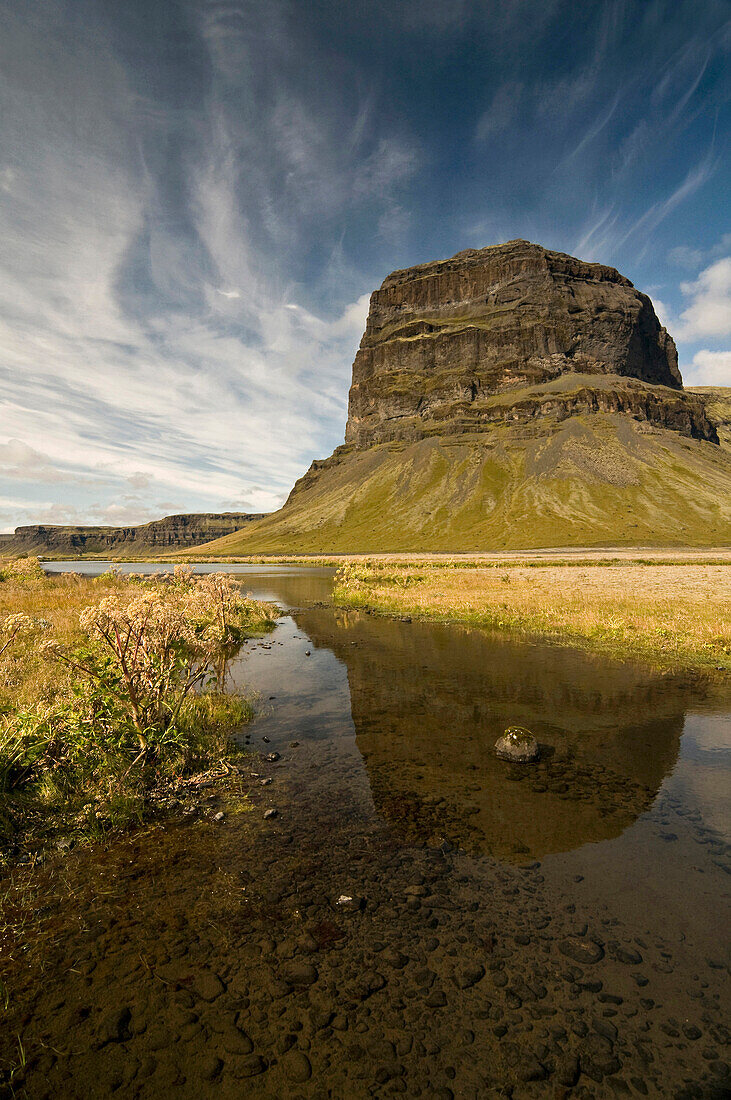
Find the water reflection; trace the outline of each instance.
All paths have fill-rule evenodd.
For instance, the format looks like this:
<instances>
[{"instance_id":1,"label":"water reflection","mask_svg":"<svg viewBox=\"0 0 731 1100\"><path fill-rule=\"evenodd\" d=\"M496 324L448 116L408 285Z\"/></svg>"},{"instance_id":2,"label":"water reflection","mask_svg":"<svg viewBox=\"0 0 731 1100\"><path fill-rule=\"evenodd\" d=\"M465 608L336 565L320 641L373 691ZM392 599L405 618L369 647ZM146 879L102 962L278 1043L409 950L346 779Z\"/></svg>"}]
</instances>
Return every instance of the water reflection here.
<instances>
[{"instance_id":1,"label":"water reflection","mask_svg":"<svg viewBox=\"0 0 731 1100\"><path fill-rule=\"evenodd\" d=\"M333 568L280 566L199 564L196 571L226 569L241 575L242 587L256 596L296 610L268 639L253 642L231 666L231 686L259 690L262 713L246 743L266 735L279 750L293 740L319 746L324 756L306 778L317 799L330 799L338 784L348 789L348 806L338 803L338 812L380 813L404 840L422 842L445 838L468 849L519 862L619 836L650 807L665 778L680 796L699 803L718 829L728 818L721 793L728 777L728 761L716 759L718 745L727 744L727 713L718 716L717 730L707 715L686 715L699 701L696 690L646 669L556 647L527 644L459 626L404 622L319 606L330 599ZM492 752L495 740L511 723L529 727L545 748L541 762L523 769L498 761ZM77 568L85 572L104 572L106 562L49 563L49 568ZM133 563L124 570L153 572L170 566ZM695 762L694 747L711 738ZM676 766L683 729L684 758Z\"/></svg>"},{"instance_id":2,"label":"water reflection","mask_svg":"<svg viewBox=\"0 0 731 1100\"><path fill-rule=\"evenodd\" d=\"M406 840L436 841L440 838L505 859L522 861L620 835L650 805L677 758L688 694L665 678L631 665L615 663L564 649L517 643L466 628L380 619L360 613L310 609L296 613L297 625L320 647L328 647L347 667L352 719L376 807ZM494 742L508 724L526 725L544 746L541 762L526 768L504 764L493 755Z\"/></svg>"}]
</instances>

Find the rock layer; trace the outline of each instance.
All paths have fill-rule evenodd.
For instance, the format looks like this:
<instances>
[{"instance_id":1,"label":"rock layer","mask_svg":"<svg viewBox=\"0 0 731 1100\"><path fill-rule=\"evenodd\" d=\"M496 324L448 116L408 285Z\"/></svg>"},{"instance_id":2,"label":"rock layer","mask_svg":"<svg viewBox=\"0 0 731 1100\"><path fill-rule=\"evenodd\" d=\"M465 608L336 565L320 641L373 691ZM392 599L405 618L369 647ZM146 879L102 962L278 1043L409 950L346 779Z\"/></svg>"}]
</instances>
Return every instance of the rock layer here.
<instances>
[{"instance_id":1,"label":"rock layer","mask_svg":"<svg viewBox=\"0 0 731 1100\"><path fill-rule=\"evenodd\" d=\"M462 252L451 258L392 273L372 296L366 328L353 368L346 441L360 448L394 440L411 441L430 435L478 430L492 421L496 397L505 401L574 373L597 381L597 385L585 385L583 408L625 412L651 423L717 442L700 400L683 395L674 342L658 320L651 301L613 268L582 261L521 240L493 247ZM624 392L626 378L645 383L654 396ZM613 378L615 395L606 396L606 376ZM565 408L565 416L575 412L576 401Z\"/></svg>"},{"instance_id":2,"label":"rock layer","mask_svg":"<svg viewBox=\"0 0 731 1100\"><path fill-rule=\"evenodd\" d=\"M113 527L37 525L21 526L2 545L3 552L63 555L93 554L133 555L161 549L173 550L200 545L208 541L239 531L251 522L262 518L261 514L223 513L219 514L182 514L163 518L141 526Z\"/></svg>"}]
</instances>

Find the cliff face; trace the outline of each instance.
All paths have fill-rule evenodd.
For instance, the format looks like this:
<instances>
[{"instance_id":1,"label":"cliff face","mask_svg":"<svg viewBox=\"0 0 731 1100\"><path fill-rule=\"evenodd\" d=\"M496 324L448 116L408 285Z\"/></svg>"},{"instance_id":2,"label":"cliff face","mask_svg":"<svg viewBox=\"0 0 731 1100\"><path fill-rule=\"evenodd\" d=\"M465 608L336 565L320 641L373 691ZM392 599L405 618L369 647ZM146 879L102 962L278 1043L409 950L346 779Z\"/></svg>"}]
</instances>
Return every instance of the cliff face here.
<instances>
[{"instance_id":1,"label":"cliff face","mask_svg":"<svg viewBox=\"0 0 731 1100\"><path fill-rule=\"evenodd\" d=\"M184 514L171 516L139 526L112 527L32 525L19 527L3 546L3 552L64 555L92 554L101 555L138 554L156 550L172 550L195 546L240 530L249 523L262 518L261 514L222 513L218 514Z\"/></svg>"},{"instance_id":2,"label":"cliff face","mask_svg":"<svg viewBox=\"0 0 731 1100\"><path fill-rule=\"evenodd\" d=\"M392 273L372 296L366 330L354 363L345 441L360 448L394 440L413 441L428 435L474 431L493 420L497 397L503 406L513 393L543 387L567 375L584 375L585 408L626 412L657 425L718 442L700 400L683 394L674 341L657 320L651 301L613 268L587 263L522 240L503 245L460 253L450 259ZM555 392L551 411L568 416L577 410L575 394L561 411L561 396ZM652 398L624 390L624 379L635 379L652 390ZM606 377L614 379L613 397L607 398ZM541 401L532 403L536 414L548 411Z\"/></svg>"},{"instance_id":3,"label":"cliff face","mask_svg":"<svg viewBox=\"0 0 731 1100\"><path fill-rule=\"evenodd\" d=\"M717 387L694 387L687 391L697 396L703 403L706 414L715 427L718 435L720 446L731 452L731 387Z\"/></svg>"}]
</instances>

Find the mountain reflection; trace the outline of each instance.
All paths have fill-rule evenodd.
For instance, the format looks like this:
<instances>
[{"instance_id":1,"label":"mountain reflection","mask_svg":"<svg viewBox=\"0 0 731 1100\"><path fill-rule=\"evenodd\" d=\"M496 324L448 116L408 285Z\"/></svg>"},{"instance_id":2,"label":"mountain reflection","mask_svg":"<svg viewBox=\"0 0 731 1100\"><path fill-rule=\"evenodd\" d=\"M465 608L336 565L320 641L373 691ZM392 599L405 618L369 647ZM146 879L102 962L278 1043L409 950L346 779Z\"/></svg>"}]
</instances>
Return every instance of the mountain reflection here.
<instances>
[{"instance_id":1,"label":"mountain reflection","mask_svg":"<svg viewBox=\"0 0 731 1100\"><path fill-rule=\"evenodd\" d=\"M557 647L536 646L460 626L402 622L359 613L313 608L295 613L298 625L318 647L327 646L347 667L353 723L377 809L407 842L436 842L442 838L472 850L519 862L617 836L648 808L677 758L688 689L644 669ZM544 748L540 763L522 767L496 759L492 747L506 725L527 725Z\"/></svg>"}]
</instances>

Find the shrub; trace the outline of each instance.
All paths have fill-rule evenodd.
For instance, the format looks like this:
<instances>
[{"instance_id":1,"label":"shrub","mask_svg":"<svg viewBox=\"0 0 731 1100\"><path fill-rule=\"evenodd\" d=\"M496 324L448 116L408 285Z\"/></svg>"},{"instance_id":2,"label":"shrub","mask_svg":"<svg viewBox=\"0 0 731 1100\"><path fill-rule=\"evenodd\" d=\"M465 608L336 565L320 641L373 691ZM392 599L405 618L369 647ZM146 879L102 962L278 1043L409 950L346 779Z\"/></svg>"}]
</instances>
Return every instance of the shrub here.
<instances>
[{"instance_id":1,"label":"shrub","mask_svg":"<svg viewBox=\"0 0 731 1100\"><path fill-rule=\"evenodd\" d=\"M245 597L231 578L217 574L195 579L185 568L158 581L120 581L111 594L80 610L76 640L62 644L56 637L42 644L41 651L63 675L56 677L61 689L43 702L37 694L33 705L7 713L0 726L0 831L8 832L13 810L31 788L38 803L70 805L90 795L108 807L126 805L138 813L141 793L162 772L189 767L193 761L224 755L231 725L240 725L251 713L248 703L210 691L212 685L225 679L226 662L238 649L245 635L273 624L273 609ZM0 625L0 662L22 635L39 628L40 621L25 615L9 615ZM13 670L25 664L13 655Z\"/></svg>"}]
</instances>

